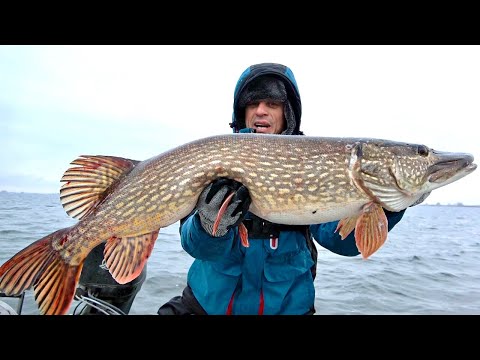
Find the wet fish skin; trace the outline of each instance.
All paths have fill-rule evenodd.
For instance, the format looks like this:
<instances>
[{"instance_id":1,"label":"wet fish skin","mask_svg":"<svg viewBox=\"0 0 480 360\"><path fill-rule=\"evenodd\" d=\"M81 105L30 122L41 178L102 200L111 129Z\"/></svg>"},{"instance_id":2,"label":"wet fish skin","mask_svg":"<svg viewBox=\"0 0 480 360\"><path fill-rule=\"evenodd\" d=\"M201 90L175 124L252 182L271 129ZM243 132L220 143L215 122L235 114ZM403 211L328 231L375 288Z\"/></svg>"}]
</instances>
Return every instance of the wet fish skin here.
<instances>
[{"instance_id":1,"label":"wet fish skin","mask_svg":"<svg viewBox=\"0 0 480 360\"><path fill-rule=\"evenodd\" d=\"M8 295L16 295L33 286L41 314L66 314L70 307L85 258L94 247L106 241L105 260L111 274L120 283L126 283L136 278L141 272L152 250L160 229L174 223L189 214L193 209L202 190L216 178L227 177L243 183L249 190L252 201L249 211L271 222L296 225L304 225L341 220L338 230L343 238L355 229L357 244L366 258L381 247L386 238L386 221L382 207L391 211L400 211L413 204L426 193L455 181L471 173L476 168L472 154L439 152L422 145L368 138L336 138L258 134L228 134L199 139L143 161L107 156L83 156L75 160L63 176L60 196L62 204L69 215L80 220L74 226L56 231L35 242L19 252L0 267L0 290Z\"/></svg>"}]
</instances>

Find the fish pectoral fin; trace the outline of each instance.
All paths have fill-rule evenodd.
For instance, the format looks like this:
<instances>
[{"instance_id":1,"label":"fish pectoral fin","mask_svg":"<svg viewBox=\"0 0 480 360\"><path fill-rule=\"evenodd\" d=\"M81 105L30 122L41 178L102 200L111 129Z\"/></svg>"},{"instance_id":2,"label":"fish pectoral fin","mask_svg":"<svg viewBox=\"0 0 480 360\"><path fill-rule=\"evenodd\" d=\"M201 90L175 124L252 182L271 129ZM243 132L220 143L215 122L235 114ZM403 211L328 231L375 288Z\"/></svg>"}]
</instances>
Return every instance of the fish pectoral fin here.
<instances>
[{"instance_id":1,"label":"fish pectoral fin","mask_svg":"<svg viewBox=\"0 0 480 360\"><path fill-rule=\"evenodd\" d=\"M243 222L239 224L238 229L241 242L244 247L249 247L248 233L248 229L246 227L243 223Z\"/></svg>"},{"instance_id":2,"label":"fish pectoral fin","mask_svg":"<svg viewBox=\"0 0 480 360\"><path fill-rule=\"evenodd\" d=\"M134 168L139 161L119 157L107 156L90 156L84 155L70 163L78 166L67 169L60 181L65 183L60 190L60 198L62 206L68 215L79 220L83 218L93 211L96 207L109 193L108 189L123 176Z\"/></svg>"},{"instance_id":3,"label":"fish pectoral fin","mask_svg":"<svg viewBox=\"0 0 480 360\"><path fill-rule=\"evenodd\" d=\"M388 221L383 209L379 204L372 202L367 204L363 207L361 215L358 217L355 228L355 238L357 247L364 259L366 259L380 248L386 240L388 233Z\"/></svg>"},{"instance_id":4,"label":"fish pectoral fin","mask_svg":"<svg viewBox=\"0 0 480 360\"><path fill-rule=\"evenodd\" d=\"M118 283L123 284L130 282L139 276L152 252L156 240L158 236L159 230L153 232L132 236L126 236L122 238L112 237L106 243L104 251L105 262L112 276Z\"/></svg>"},{"instance_id":5,"label":"fish pectoral fin","mask_svg":"<svg viewBox=\"0 0 480 360\"><path fill-rule=\"evenodd\" d=\"M359 216L352 216L354 217L350 217L342 219L338 222L335 232L337 232L338 231L341 238L343 240L354 230L358 217Z\"/></svg>"}]
</instances>

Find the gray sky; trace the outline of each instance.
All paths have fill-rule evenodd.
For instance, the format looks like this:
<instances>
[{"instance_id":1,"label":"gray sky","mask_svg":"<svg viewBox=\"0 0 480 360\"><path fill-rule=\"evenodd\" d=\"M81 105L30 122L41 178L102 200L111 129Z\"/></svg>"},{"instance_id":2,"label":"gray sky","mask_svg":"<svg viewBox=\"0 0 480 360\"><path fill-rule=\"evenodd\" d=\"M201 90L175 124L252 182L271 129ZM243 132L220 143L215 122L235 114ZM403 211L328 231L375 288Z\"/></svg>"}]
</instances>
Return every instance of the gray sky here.
<instances>
[{"instance_id":1,"label":"gray sky","mask_svg":"<svg viewBox=\"0 0 480 360\"><path fill-rule=\"evenodd\" d=\"M302 128L307 135L369 137L424 144L437 150L470 153L480 160L480 143L478 133L480 114L480 46L169 46L15 46L1 45L0 50L0 190L22 192L59 193L60 179L72 160L83 154L108 155L143 160L190 141L203 137L232 132L228 124L231 120L234 87L242 71L252 64L263 62L283 63L292 69L298 82L303 105ZM433 191L426 203L463 203L467 205L480 204L480 169L472 174L445 187Z\"/></svg>"}]
</instances>

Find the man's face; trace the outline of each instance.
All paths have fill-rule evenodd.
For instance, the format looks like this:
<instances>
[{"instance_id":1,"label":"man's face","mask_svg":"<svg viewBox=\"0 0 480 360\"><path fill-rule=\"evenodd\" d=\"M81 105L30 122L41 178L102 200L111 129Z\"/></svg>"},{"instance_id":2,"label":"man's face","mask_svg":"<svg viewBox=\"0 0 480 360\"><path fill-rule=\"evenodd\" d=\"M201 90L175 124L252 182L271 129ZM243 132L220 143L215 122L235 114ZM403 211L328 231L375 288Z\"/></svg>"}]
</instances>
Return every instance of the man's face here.
<instances>
[{"instance_id":1,"label":"man's face","mask_svg":"<svg viewBox=\"0 0 480 360\"><path fill-rule=\"evenodd\" d=\"M245 119L246 127L255 129L257 133L274 134L279 134L285 130L284 105L282 102L270 100L262 100L254 102L248 104L245 109Z\"/></svg>"}]
</instances>

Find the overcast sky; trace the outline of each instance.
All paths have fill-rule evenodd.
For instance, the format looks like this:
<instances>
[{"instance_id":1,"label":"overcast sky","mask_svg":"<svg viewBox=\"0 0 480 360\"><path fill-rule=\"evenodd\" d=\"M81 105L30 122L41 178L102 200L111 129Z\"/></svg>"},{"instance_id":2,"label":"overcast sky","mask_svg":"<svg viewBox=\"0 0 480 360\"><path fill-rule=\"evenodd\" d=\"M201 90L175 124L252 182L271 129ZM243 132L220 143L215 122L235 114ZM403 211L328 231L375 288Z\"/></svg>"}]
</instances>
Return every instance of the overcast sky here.
<instances>
[{"instance_id":1,"label":"overcast sky","mask_svg":"<svg viewBox=\"0 0 480 360\"><path fill-rule=\"evenodd\" d=\"M72 160L83 154L109 155L144 160L179 145L205 136L232 132L228 124L231 120L234 87L242 71L252 64L263 62L281 62L293 70L299 87L303 105L302 128L306 135L370 137L425 144L437 150L470 153L480 160L480 46L169 46L19 46L1 45L0 50L0 190L23 192L58 193L61 185L60 179ZM433 191L426 203L449 203L480 204L480 169L472 174L445 187Z\"/></svg>"}]
</instances>

